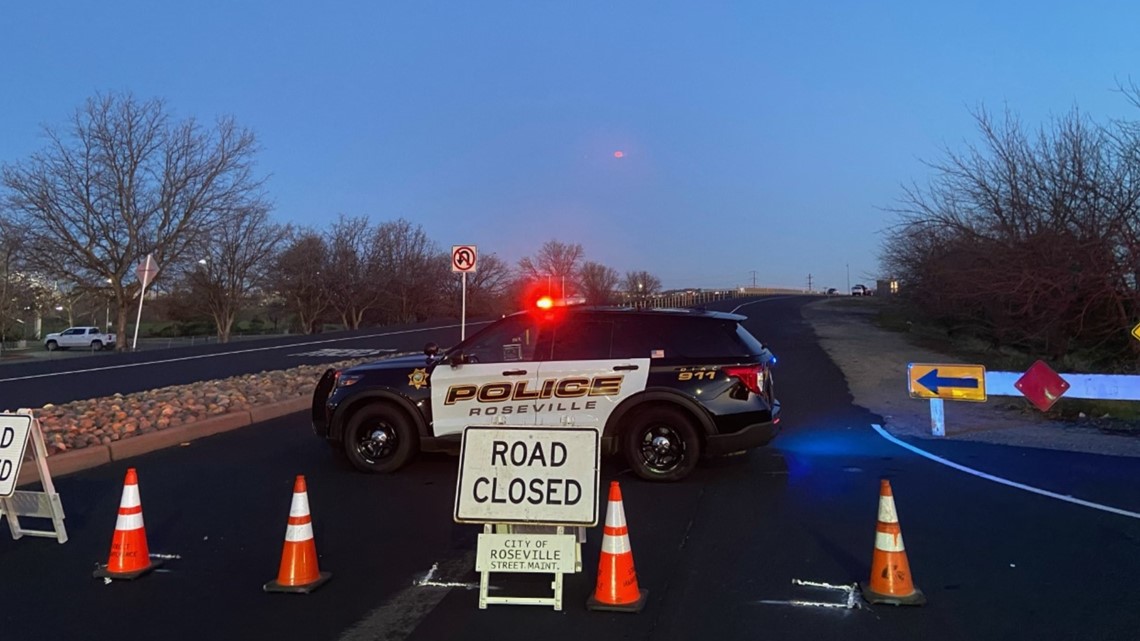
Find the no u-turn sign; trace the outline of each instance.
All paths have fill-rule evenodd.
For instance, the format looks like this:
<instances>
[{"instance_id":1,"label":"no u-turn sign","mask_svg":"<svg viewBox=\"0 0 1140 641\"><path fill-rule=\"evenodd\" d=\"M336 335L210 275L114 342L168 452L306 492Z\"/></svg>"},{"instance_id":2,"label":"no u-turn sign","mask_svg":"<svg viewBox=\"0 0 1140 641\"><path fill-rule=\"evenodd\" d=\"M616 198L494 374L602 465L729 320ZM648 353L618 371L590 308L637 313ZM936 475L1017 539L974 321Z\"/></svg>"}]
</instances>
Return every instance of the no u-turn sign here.
<instances>
[{"instance_id":1,"label":"no u-turn sign","mask_svg":"<svg viewBox=\"0 0 1140 641\"><path fill-rule=\"evenodd\" d=\"M477 256L477 247L473 245L453 245L451 255L452 271L455 273L474 273L476 270Z\"/></svg>"}]
</instances>

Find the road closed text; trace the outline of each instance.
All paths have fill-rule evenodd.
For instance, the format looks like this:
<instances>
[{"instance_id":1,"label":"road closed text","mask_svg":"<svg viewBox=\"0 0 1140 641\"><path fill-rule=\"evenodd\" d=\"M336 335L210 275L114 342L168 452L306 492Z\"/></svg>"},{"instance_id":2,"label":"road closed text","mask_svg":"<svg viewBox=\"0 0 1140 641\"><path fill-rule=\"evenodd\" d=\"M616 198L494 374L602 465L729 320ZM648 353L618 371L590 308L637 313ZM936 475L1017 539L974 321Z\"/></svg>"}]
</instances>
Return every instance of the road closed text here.
<instances>
[{"instance_id":1,"label":"road closed text","mask_svg":"<svg viewBox=\"0 0 1140 641\"><path fill-rule=\"evenodd\" d=\"M472 426L465 430L456 498L456 520L460 522L527 522L575 525L593 524L597 517L598 430L591 428L542 428L536 429L485 427Z\"/></svg>"},{"instance_id":2,"label":"road closed text","mask_svg":"<svg viewBox=\"0 0 1140 641\"><path fill-rule=\"evenodd\" d=\"M495 477L479 476L474 481L472 498L479 503L505 503L520 504L525 501L533 505L576 505L582 498L582 487L580 482L573 478L542 477L526 479L517 477L508 480ZM523 441L508 442L504 440L496 440L491 442L490 463L491 467L500 466L558 468L565 466L568 454L567 446L560 441L527 443Z\"/></svg>"}]
</instances>

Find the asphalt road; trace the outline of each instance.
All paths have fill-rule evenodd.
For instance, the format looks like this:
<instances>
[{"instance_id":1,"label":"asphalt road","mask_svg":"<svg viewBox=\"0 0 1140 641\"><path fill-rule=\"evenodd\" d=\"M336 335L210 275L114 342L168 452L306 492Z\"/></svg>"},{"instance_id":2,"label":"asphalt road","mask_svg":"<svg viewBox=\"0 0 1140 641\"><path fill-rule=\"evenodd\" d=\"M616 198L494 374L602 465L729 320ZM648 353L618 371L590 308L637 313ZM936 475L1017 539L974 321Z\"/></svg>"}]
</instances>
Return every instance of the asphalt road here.
<instances>
[{"instance_id":1,"label":"asphalt road","mask_svg":"<svg viewBox=\"0 0 1140 641\"><path fill-rule=\"evenodd\" d=\"M282 336L231 343L148 349L132 352L89 352L78 358L42 358L5 363L0 369L0 407L41 407L46 404L123 394L162 387L298 366L394 352L419 352L429 340L446 347L459 341L461 327L452 321L416 326L398 326L326 334ZM487 321L474 321L467 324L468 334L482 327Z\"/></svg>"},{"instance_id":2,"label":"asphalt road","mask_svg":"<svg viewBox=\"0 0 1140 641\"><path fill-rule=\"evenodd\" d=\"M583 608L595 578L602 528L589 530L583 574L566 576L565 612L530 606L477 607L473 561L477 527L451 522L457 464L453 457L425 456L394 476L365 476L350 471L313 436L303 413L136 458L151 553L173 555L162 570L137 581L105 584L90 577L95 564L106 560L126 464L117 463L58 479L71 540L63 546L48 540L0 540L0 628L5 639L498 639L515 636L553 640L618 639L1136 639L1140 633L1135 581L1140 565L1140 519L1051 498L952 469L889 442L870 427L881 419L853 405L844 381L798 313L804 299L783 297L750 304L748 327L776 351L784 431L770 448L705 464L682 484L638 482L619 460L603 461L603 481L620 480L640 586L649 590L649 603L641 614L597 613ZM1140 460L977 444L922 441L913 444L982 472L1133 512L1140 512ZM846 586L869 578L880 478L891 479L914 580L930 600L925 607L870 606L853 609L795 605L792 601L842 602L842 592L794 585L795 580ZM260 586L276 575L294 474L306 474L321 569L333 572L332 582L307 596L263 594ZM541 591L545 586L496 574L494 586ZM79 386L137 370L98 371L66 381ZM170 370L198 367L194 361L181 361Z\"/></svg>"}]
</instances>

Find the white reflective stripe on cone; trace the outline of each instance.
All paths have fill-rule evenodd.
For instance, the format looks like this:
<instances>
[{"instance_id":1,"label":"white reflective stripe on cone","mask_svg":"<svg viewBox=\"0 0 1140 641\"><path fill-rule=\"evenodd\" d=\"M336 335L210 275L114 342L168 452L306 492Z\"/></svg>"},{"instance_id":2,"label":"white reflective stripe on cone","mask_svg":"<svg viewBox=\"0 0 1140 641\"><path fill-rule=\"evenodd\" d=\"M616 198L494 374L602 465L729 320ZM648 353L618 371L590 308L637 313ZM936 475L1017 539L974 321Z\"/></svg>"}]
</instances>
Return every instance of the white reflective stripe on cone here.
<instances>
[{"instance_id":1,"label":"white reflective stripe on cone","mask_svg":"<svg viewBox=\"0 0 1140 641\"><path fill-rule=\"evenodd\" d=\"M885 523L897 523L898 519L893 496L886 496L880 498L878 517L878 521Z\"/></svg>"},{"instance_id":2,"label":"white reflective stripe on cone","mask_svg":"<svg viewBox=\"0 0 1140 641\"><path fill-rule=\"evenodd\" d=\"M879 550L889 552L902 552L905 550L901 533L894 534L883 532L876 532L876 538L875 547Z\"/></svg>"},{"instance_id":3,"label":"white reflective stripe on cone","mask_svg":"<svg viewBox=\"0 0 1140 641\"><path fill-rule=\"evenodd\" d=\"M300 525L288 525L285 537L285 542L302 542L310 540L314 538L311 521Z\"/></svg>"},{"instance_id":4,"label":"white reflective stripe on cone","mask_svg":"<svg viewBox=\"0 0 1140 641\"><path fill-rule=\"evenodd\" d=\"M604 536L602 544L602 552L615 555L619 554L623 554L631 552L630 540L628 534L619 536Z\"/></svg>"},{"instance_id":5,"label":"white reflective stripe on cone","mask_svg":"<svg viewBox=\"0 0 1140 641\"><path fill-rule=\"evenodd\" d=\"M626 527L626 522L623 506L621 502L616 502L610 501L608 505L605 525L609 527Z\"/></svg>"},{"instance_id":6,"label":"white reflective stripe on cone","mask_svg":"<svg viewBox=\"0 0 1140 641\"><path fill-rule=\"evenodd\" d=\"M307 493L293 494L289 517L295 517L305 516L309 515L309 505L307 497Z\"/></svg>"},{"instance_id":7,"label":"white reflective stripe on cone","mask_svg":"<svg viewBox=\"0 0 1140 641\"><path fill-rule=\"evenodd\" d=\"M127 508L138 507L141 505L139 489L136 484L124 485L120 506Z\"/></svg>"},{"instance_id":8,"label":"white reflective stripe on cone","mask_svg":"<svg viewBox=\"0 0 1140 641\"><path fill-rule=\"evenodd\" d=\"M116 521L115 529L121 531L126 531L142 529L144 525L142 512L134 514L119 514Z\"/></svg>"}]
</instances>

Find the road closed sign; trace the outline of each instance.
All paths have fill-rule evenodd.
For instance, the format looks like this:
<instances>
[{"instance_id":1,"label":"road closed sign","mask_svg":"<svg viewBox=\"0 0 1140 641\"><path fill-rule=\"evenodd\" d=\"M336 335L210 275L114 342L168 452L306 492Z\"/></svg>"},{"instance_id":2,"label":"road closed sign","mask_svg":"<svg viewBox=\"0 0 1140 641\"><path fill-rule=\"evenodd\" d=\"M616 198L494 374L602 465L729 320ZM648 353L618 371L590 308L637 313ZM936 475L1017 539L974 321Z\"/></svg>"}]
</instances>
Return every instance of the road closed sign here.
<instances>
[{"instance_id":1,"label":"road closed sign","mask_svg":"<svg viewBox=\"0 0 1140 641\"><path fill-rule=\"evenodd\" d=\"M596 525L598 512L599 434L595 428L516 428L471 426L464 429L456 494L454 520L461 523L533 523L588 526Z\"/></svg>"},{"instance_id":2,"label":"road closed sign","mask_svg":"<svg viewBox=\"0 0 1140 641\"><path fill-rule=\"evenodd\" d=\"M0 497L9 497L14 493L21 465L24 458L32 421L31 417L24 415L5 414L0 416Z\"/></svg>"}]
</instances>

